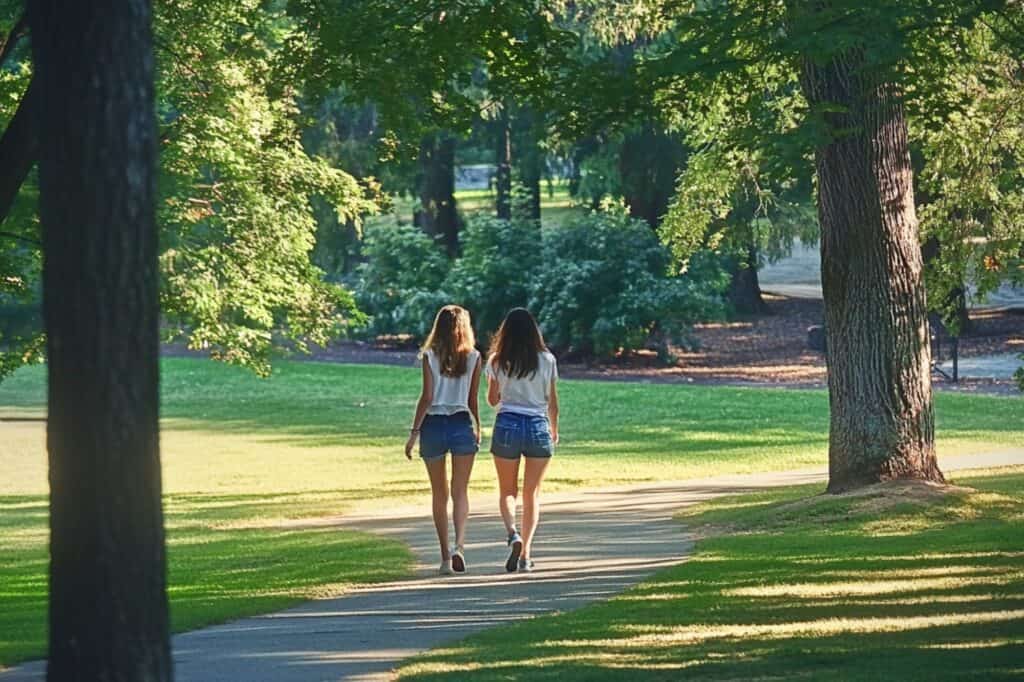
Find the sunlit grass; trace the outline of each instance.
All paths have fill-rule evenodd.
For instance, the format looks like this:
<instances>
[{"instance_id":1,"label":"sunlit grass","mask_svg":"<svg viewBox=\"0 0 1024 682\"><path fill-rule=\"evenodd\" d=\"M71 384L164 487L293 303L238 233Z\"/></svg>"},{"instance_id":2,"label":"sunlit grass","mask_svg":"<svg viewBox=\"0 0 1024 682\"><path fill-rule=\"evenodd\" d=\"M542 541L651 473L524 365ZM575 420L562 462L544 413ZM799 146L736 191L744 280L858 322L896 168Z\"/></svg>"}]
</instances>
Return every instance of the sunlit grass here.
<instances>
[{"instance_id":1,"label":"sunlit grass","mask_svg":"<svg viewBox=\"0 0 1024 682\"><path fill-rule=\"evenodd\" d=\"M420 379L416 369L281 362L270 380L259 380L246 371L198 359L168 359L163 362L161 443L175 626L179 629L273 608L339 588L343 583L394 576L406 568L407 554L392 543L313 529L282 530L283 521L416 504L425 507L429 492L421 463L406 461L401 451ZM558 490L824 465L827 442L827 399L824 392L689 386L564 381L561 388L563 407L562 443L545 487ZM47 524L45 428L45 369L31 366L0 384L0 515L0 665L41 653L44 627ZM992 450L1024 443L1024 405L1019 399L943 394L938 397L940 451L944 453ZM494 473L484 454L475 470L471 492L477 504L494 493ZM972 498L959 507L959 524L1015 491L991 488L991 498ZM909 518L894 525L880 517L873 528L895 542L914 529ZM772 495L747 497L727 503L755 515L777 500ZM794 523L834 518L837 508L789 510ZM489 435L492 413L484 407L484 439ZM991 561L1019 561L1019 557L992 557Z\"/></svg>"},{"instance_id":2,"label":"sunlit grass","mask_svg":"<svg viewBox=\"0 0 1024 682\"><path fill-rule=\"evenodd\" d=\"M688 510L680 520L702 535L692 561L667 570L613 600L568 614L544 617L486 632L414 660L400 670L402 679L440 680L459 670L460 678L476 680L659 680L692 679L734 680L773 679L857 680L1009 679L1020 674L1024 653L1024 467L958 475L958 487L921 489L917 484L886 484L846 497L822 496L816 486L803 486L712 501ZM869 529L883 519L915 529L897 537L875 537Z\"/></svg>"}]
</instances>

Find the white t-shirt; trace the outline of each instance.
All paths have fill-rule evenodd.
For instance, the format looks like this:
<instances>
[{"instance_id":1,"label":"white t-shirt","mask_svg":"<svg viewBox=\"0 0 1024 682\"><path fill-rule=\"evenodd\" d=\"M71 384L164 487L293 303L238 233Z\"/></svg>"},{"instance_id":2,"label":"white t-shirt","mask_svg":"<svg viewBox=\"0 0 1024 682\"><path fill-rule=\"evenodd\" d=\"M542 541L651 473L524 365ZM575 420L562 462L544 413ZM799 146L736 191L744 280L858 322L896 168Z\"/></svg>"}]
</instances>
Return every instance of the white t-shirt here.
<instances>
[{"instance_id":1,"label":"white t-shirt","mask_svg":"<svg viewBox=\"0 0 1024 682\"><path fill-rule=\"evenodd\" d=\"M549 351L543 351L538 354L538 367L536 372L521 378L511 377L502 369L496 369L492 361L487 362L485 372L492 381L497 381L501 397L497 411L539 416L547 416L548 405L552 381L558 378L556 359Z\"/></svg>"},{"instance_id":2,"label":"white t-shirt","mask_svg":"<svg viewBox=\"0 0 1024 682\"><path fill-rule=\"evenodd\" d=\"M467 358L466 371L461 377L451 377L441 374L439 358L432 350L427 350L423 356L429 367L433 380L433 397L431 406L427 409L427 414L438 415L449 415L469 411L468 402L471 381L473 372L479 360L480 353L474 349L469 352Z\"/></svg>"}]
</instances>

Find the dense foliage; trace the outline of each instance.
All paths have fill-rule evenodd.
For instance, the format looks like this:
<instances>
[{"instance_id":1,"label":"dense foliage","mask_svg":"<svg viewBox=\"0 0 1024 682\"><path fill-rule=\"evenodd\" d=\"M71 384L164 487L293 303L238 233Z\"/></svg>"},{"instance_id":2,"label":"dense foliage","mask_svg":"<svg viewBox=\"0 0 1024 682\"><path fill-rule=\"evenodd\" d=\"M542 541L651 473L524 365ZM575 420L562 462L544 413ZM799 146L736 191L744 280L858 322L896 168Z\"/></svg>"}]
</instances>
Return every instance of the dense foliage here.
<instances>
[{"instance_id":1,"label":"dense foliage","mask_svg":"<svg viewBox=\"0 0 1024 682\"><path fill-rule=\"evenodd\" d=\"M472 217L464 230L464 252L449 263L438 245L409 225L385 224L366 230L366 263L360 267L355 287L358 305L370 315L369 334L424 336L439 305L453 301L469 308L481 341L484 345L510 307L527 306L535 313L550 345L561 351L585 355L608 356L652 346L665 354L669 342L682 342L692 323L717 316L723 311L719 294L725 283L719 270L705 269L696 276L670 274L671 255L645 222L630 218L620 204L574 218L562 226L541 228L536 222L522 219L501 220L488 216Z\"/></svg>"},{"instance_id":2,"label":"dense foliage","mask_svg":"<svg viewBox=\"0 0 1024 682\"><path fill-rule=\"evenodd\" d=\"M554 346L602 356L612 355L620 349L630 350L652 345L664 354L669 341L679 343L694 322L715 317L723 311L717 294L726 284L721 280L669 275L670 253L659 241L646 222L630 218L621 205L618 210L607 210L573 220L560 229L545 232L543 243L543 267L538 272L530 302L550 343Z\"/></svg>"}]
</instances>

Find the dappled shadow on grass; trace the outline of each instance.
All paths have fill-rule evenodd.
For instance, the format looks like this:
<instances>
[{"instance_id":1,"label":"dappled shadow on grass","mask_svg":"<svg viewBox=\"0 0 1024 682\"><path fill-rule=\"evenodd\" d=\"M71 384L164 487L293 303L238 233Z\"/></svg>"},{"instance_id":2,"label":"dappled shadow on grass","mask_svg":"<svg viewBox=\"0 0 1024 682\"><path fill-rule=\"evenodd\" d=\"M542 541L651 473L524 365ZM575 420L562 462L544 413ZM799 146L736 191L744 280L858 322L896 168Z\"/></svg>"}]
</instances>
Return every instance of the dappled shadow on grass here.
<instances>
[{"instance_id":1,"label":"dappled shadow on grass","mask_svg":"<svg viewBox=\"0 0 1024 682\"><path fill-rule=\"evenodd\" d=\"M691 562L668 570L608 603L483 634L421 657L402 670L403 678L440 680L457 671L462 678L581 680L624 679L810 679L833 680L1004 678L1022 674L1024 658L1024 472L1002 477L1001 492L958 490L913 503L879 504L879 500L823 497L801 507L797 503L808 488L762 493L756 506L737 504L745 498L725 500L721 511L713 501L690 517L692 522L729 526L734 535L705 538ZM907 525L913 532L876 537L869 530L883 518L892 526ZM987 478L969 482L983 488ZM796 511L816 512L801 518Z\"/></svg>"},{"instance_id":2,"label":"dappled shadow on grass","mask_svg":"<svg viewBox=\"0 0 1024 682\"><path fill-rule=\"evenodd\" d=\"M354 585L398 579L412 569L412 555L400 542L350 530L281 528L280 519L333 512L348 498L371 493L345 493L327 490L290 495L217 495L211 494L169 495L165 497L169 590L173 626L176 632L278 609L312 598L336 595ZM40 657L45 653L48 552L48 505L46 496L0 496L0 666Z\"/></svg>"}]
</instances>

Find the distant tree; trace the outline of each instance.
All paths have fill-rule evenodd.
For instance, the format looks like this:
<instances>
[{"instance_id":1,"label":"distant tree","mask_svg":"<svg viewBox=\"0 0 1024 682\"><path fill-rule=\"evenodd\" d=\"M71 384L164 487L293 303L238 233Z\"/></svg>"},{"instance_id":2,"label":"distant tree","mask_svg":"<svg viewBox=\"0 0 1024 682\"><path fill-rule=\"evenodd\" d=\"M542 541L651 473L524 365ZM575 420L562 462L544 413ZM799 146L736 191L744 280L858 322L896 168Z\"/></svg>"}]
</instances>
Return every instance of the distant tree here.
<instances>
[{"instance_id":1,"label":"distant tree","mask_svg":"<svg viewBox=\"0 0 1024 682\"><path fill-rule=\"evenodd\" d=\"M46 255L43 273L49 380L47 438L50 463L50 539L49 680L171 680L158 432L158 289L156 207L157 140L151 12L148 0L82 0L70 4L54 0L36 0L29 7L35 70L32 112L37 130L43 248Z\"/></svg>"}]
</instances>

